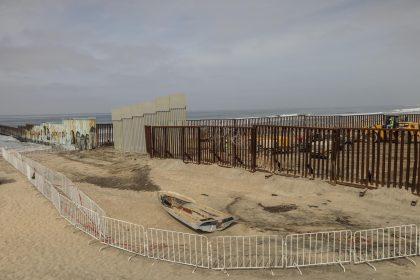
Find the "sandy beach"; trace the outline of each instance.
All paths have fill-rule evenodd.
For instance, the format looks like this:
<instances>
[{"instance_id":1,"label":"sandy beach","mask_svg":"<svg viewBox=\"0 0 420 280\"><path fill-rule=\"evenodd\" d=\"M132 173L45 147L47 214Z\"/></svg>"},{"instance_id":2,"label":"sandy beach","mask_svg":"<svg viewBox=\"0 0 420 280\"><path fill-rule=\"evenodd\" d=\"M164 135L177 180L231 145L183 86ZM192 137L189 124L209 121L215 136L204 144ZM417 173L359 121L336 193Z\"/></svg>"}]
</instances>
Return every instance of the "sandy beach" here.
<instances>
[{"instance_id":1,"label":"sandy beach","mask_svg":"<svg viewBox=\"0 0 420 280\"><path fill-rule=\"evenodd\" d=\"M369 190L363 198L359 197L360 189L330 184L322 181L276 176L266 177L267 173L252 173L240 169L220 167L216 165L206 165L186 164L178 160L168 160L150 159L146 156L119 153L109 148L104 148L89 152L45 153L36 153L30 156L43 164L64 174L75 183L86 193L101 205L109 216L150 227L191 232L188 228L177 222L161 209L156 196L156 190L165 190L177 192L191 197L216 209L231 213L239 218L238 223L222 232L207 235L210 236L219 234L228 235L275 234L285 235L289 233L298 233L346 229L354 230L417 223L420 212L420 207L411 207L411 201L418 199L407 190L381 188L377 190Z\"/></svg>"},{"instance_id":2,"label":"sandy beach","mask_svg":"<svg viewBox=\"0 0 420 280\"><path fill-rule=\"evenodd\" d=\"M279 234L340 229L360 229L413 223L417 222L420 208L410 206L410 201L417 198L405 190L383 189L368 191L364 198L358 198L359 189L332 185L323 182L274 176L266 179L264 173L251 173L237 169L187 164L173 160L151 160L144 156L118 153L108 148L87 152L35 153L30 156L43 164L63 173L76 183L81 189L101 205L109 216L151 227L187 232L193 232L169 216L158 204L155 191L159 189L175 191L188 195L217 209L234 214L239 218L238 223L224 231L206 235L224 235ZM129 254L111 247L99 253L100 243L88 245L89 237L71 227L64 227L68 223L60 218L53 206L32 187L15 169L0 159L0 216L1 236L0 279L164 279L227 278L223 272L199 269L192 275L192 267L160 262L138 257L128 263ZM347 272L343 273L338 266L303 268L303 277L294 269L274 270L275 275L283 278L324 279L374 279L413 279L420 271L406 259L376 263L377 273L366 265L346 265ZM272 277L269 270L229 271L230 278L257 279Z\"/></svg>"}]
</instances>

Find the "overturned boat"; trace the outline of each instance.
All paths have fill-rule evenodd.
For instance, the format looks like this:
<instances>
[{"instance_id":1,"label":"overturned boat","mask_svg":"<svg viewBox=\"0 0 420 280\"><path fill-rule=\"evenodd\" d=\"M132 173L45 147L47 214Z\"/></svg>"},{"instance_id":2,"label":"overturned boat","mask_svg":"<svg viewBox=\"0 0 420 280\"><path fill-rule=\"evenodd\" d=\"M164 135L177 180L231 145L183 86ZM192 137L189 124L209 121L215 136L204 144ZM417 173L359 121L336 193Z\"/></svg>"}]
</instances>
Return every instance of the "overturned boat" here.
<instances>
[{"instance_id":1,"label":"overturned boat","mask_svg":"<svg viewBox=\"0 0 420 280\"><path fill-rule=\"evenodd\" d=\"M173 192L165 191L158 191L158 198L164 209L172 216L176 219L195 230L199 230L205 232L211 232L223 230L236 221L235 217L221 212L204 205L196 203L193 199Z\"/></svg>"}]
</instances>

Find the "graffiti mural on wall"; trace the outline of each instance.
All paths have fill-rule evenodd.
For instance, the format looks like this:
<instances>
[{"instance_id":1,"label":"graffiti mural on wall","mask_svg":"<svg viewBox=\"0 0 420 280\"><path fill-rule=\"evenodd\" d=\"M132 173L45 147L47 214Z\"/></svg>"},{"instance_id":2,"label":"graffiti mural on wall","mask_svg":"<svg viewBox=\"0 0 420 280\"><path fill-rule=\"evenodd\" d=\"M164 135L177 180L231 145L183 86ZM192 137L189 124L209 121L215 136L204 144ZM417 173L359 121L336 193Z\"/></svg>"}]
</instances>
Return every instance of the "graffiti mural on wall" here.
<instances>
[{"instance_id":1,"label":"graffiti mural on wall","mask_svg":"<svg viewBox=\"0 0 420 280\"><path fill-rule=\"evenodd\" d=\"M71 119L65 119L61 122L51 123L43 123L39 125L27 125L19 128L21 131L21 137L23 140L46 144L57 145L70 149L88 150L97 147L96 138L96 118L73 118Z\"/></svg>"}]
</instances>

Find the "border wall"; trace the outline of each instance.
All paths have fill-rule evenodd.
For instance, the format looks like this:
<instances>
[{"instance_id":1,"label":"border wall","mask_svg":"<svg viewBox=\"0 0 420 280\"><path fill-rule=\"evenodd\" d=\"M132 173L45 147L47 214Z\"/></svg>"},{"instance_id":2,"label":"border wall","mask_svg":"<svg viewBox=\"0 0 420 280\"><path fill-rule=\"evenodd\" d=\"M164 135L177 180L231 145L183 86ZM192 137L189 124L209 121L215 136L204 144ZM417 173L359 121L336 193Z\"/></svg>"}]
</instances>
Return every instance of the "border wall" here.
<instances>
[{"instance_id":1,"label":"border wall","mask_svg":"<svg viewBox=\"0 0 420 280\"><path fill-rule=\"evenodd\" d=\"M28 124L24 126L19 126L15 129L9 130L10 133L5 133L3 134L12 136L22 141L25 141L50 145L55 145L69 149L74 149L87 150L95 148L97 146L96 123L96 118L73 118L69 119L65 119L60 122L48 122L37 125L32 125Z\"/></svg>"},{"instance_id":2,"label":"border wall","mask_svg":"<svg viewBox=\"0 0 420 280\"><path fill-rule=\"evenodd\" d=\"M0 125L0 135L3 135L15 137L18 136L18 130L17 128L3 125Z\"/></svg>"},{"instance_id":3,"label":"border wall","mask_svg":"<svg viewBox=\"0 0 420 280\"><path fill-rule=\"evenodd\" d=\"M104 146L112 146L113 144L113 124L111 123L107 123L105 124L96 124L96 134L97 140L96 138L97 147Z\"/></svg>"},{"instance_id":4,"label":"border wall","mask_svg":"<svg viewBox=\"0 0 420 280\"><path fill-rule=\"evenodd\" d=\"M129 152L146 153L146 144L145 131L144 127L147 125L185 125L186 117L186 111L185 98L184 94L174 94L157 98L153 100L140 103L112 110L113 133L114 145L115 149L125 152Z\"/></svg>"},{"instance_id":5,"label":"border wall","mask_svg":"<svg viewBox=\"0 0 420 280\"><path fill-rule=\"evenodd\" d=\"M326 180L339 184L372 188L382 187L404 188L420 196L420 130L412 129L333 128L320 128L285 126L257 125L252 127L236 126L159 126L147 127L146 132L148 136L148 153L153 158L171 158L199 164L216 164L226 167L244 168L250 171L262 171L280 175Z\"/></svg>"}]
</instances>

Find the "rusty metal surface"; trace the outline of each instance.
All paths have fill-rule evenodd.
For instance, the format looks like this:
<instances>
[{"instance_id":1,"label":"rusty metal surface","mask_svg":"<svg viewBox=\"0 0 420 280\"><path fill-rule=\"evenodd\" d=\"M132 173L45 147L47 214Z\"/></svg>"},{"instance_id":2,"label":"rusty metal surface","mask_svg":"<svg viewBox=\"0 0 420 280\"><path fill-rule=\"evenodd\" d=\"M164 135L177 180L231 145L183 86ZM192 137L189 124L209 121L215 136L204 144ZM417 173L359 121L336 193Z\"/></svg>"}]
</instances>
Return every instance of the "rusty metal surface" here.
<instances>
[{"instance_id":1,"label":"rusty metal surface","mask_svg":"<svg viewBox=\"0 0 420 280\"><path fill-rule=\"evenodd\" d=\"M97 139L96 140L97 146L110 146L114 144L113 139L113 124L111 123L107 124L96 124L96 135Z\"/></svg>"},{"instance_id":2,"label":"rusty metal surface","mask_svg":"<svg viewBox=\"0 0 420 280\"><path fill-rule=\"evenodd\" d=\"M151 157L181 159L186 162L216 164L227 167L238 167L253 171L258 170L288 176L325 180L335 183L347 185L356 185L368 188L375 188L381 186L397 188L404 188L420 195L420 130L357 128L321 128L265 125L257 125L252 127L216 126L155 126L147 127L148 147L148 152Z\"/></svg>"}]
</instances>

